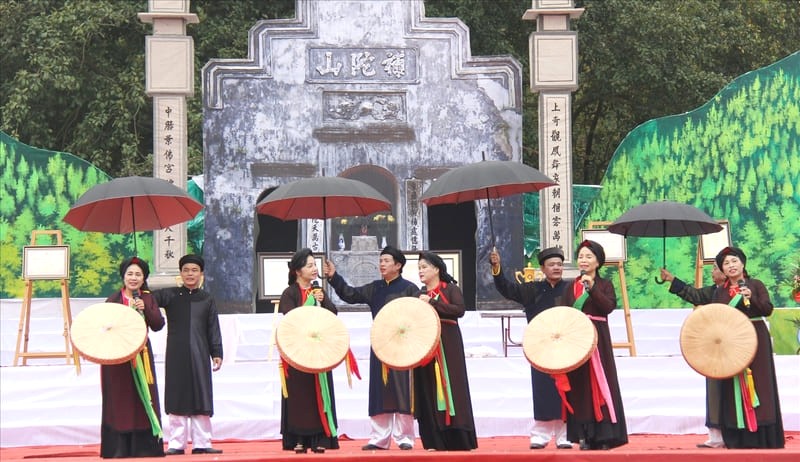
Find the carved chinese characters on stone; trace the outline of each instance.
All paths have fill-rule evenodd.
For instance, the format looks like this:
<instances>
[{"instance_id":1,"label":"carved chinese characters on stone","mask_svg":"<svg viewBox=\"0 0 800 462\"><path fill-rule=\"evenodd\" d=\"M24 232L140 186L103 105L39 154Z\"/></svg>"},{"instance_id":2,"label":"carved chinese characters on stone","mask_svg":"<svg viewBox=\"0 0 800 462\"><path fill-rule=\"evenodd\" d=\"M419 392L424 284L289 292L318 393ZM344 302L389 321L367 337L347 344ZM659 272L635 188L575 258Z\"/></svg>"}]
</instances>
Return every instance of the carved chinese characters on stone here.
<instances>
[{"instance_id":1,"label":"carved chinese characters on stone","mask_svg":"<svg viewBox=\"0 0 800 462\"><path fill-rule=\"evenodd\" d=\"M308 55L309 65L307 69L307 81L312 82L324 83L337 82L392 82L413 83L417 82L417 50L413 49L381 48L308 48Z\"/></svg>"},{"instance_id":2,"label":"carved chinese characters on stone","mask_svg":"<svg viewBox=\"0 0 800 462\"><path fill-rule=\"evenodd\" d=\"M562 185L570 170L570 158L564 154L569 152L568 139L569 128L565 114L569 109L569 95L547 95L541 96L544 112L541 167L544 174L560 184L542 191L540 196L541 206L541 215L544 223L548 225L542 235L542 247L559 247L564 248L566 254L570 245L569 238L571 231L572 216L570 207L571 203L570 190Z\"/></svg>"},{"instance_id":3,"label":"carved chinese characters on stone","mask_svg":"<svg viewBox=\"0 0 800 462\"><path fill-rule=\"evenodd\" d=\"M154 125L155 130L154 143L154 170L155 176L176 185L181 188L185 188L185 145L185 125L182 121L185 120L185 100L181 97L156 96L153 101L156 107ZM158 270L175 270L179 259L185 251L186 243L185 224L180 224L155 232L154 237L154 251Z\"/></svg>"}]
</instances>

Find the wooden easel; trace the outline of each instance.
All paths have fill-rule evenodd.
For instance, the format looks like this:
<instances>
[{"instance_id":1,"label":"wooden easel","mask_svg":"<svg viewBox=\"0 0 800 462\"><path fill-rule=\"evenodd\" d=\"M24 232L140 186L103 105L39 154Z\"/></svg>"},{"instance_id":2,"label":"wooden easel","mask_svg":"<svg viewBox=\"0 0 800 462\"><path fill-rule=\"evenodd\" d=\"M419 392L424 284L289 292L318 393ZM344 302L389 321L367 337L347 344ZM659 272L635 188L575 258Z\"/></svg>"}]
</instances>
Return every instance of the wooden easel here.
<instances>
[{"instance_id":1,"label":"wooden easel","mask_svg":"<svg viewBox=\"0 0 800 462\"><path fill-rule=\"evenodd\" d=\"M14 366L18 365L18 360L22 358L22 366L27 365L27 358L55 358L64 357L67 365L72 361L75 366L78 375L81 370L78 354L70 345L70 331L72 320L69 298L69 290L68 279L60 279L62 312L64 329L63 333L65 344L64 351L50 352L28 352L30 332L31 305L34 280L25 278L25 291L21 309L14 361ZM36 246L38 236L55 236L57 245L63 245L61 230L34 230L31 234L31 245Z\"/></svg>"},{"instance_id":2,"label":"wooden easel","mask_svg":"<svg viewBox=\"0 0 800 462\"><path fill-rule=\"evenodd\" d=\"M619 261L607 262L602 266L613 266L617 267L623 304L625 325L626 324L627 342L612 342L612 348L627 348L631 357L635 357L636 353L629 301L625 276L624 266L624 262ZM611 222L597 221L588 223L588 229L605 229Z\"/></svg>"}]
</instances>

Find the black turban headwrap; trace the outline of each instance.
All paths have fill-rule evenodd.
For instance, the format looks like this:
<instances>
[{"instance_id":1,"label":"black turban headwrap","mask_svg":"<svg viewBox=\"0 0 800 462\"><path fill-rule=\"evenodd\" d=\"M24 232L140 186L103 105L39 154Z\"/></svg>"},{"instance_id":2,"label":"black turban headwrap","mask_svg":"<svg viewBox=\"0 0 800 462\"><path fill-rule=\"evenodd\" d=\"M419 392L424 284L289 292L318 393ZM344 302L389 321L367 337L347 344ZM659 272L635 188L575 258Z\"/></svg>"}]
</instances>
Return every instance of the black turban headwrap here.
<instances>
[{"instance_id":1,"label":"black turban headwrap","mask_svg":"<svg viewBox=\"0 0 800 462\"><path fill-rule=\"evenodd\" d=\"M450 284L457 284L457 282L447 271L447 267L445 263L441 257L434 253L430 252L421 252L418 259L423 260L423 259L439 269L439 279L444 282Z\"/></svg>"},{"instance_id":2,"label":"black turban headwrap","mask_svg":"<svg viewBox=\"0 0 800 462\"><path fill-rule=\"evenodd\" d=\"M381 251L380 255L388 255L392 256L395 262L401 264L400 273L402 273L403 268L406 262L406 259L402 252L396 248L392 246L386 246Z\"/></svg>"},{"instance_id":3,"label":"black turban headwrap","mask_svg":"<svg viewBox=\"0 0 800 462\"><path fill-rule=\"evenodd\" d=\"M578 254L581 248L585 247L589 249L596 257L599 263L599 266L602 267L605 262L605 253L603 247L598 243L594 241L590 240L585 240L579 244L576 251L576 255Z\"/></svg>"},{"instance_id":4,"label":"black turban headwrap","mask_svg":"<svg viewBox=\"0 0 800 462\"><path fill-rule=\"evenodd\" d=\"M185 264L192 263L197 264L200 268L201 271L204 271L204 262L203 258L197 255L189 254L182 257L179 261L179 269L183 270L182 269Z\"/></svg>"},{"instance_id":5,"label":"black turban headwrap","mask_svg":"<svg viewBox=\"0 0 800 462\"><path fill-rule=\"evenodd\" d=\"M715 260L719 269L722 270L722 264L726 256L730 255L734 255L738 257L742 262L743 266L746 265L746 256L743 251L739 248L733 247L725 247L719 252L715 258Z\"/></svg>"},{"instance_id":6,"label":"black turban headwrap","mask_svg":"<svg viewBox=\"0 0 800 462\"><path fill-rule=\"evenodd\" d=\"M145 282L149 275L149 266L146 261L134 256L124 260L120 265L119 271L120 277L124 279L124 276L127 271L128 267L135 264L141 268L145 280Z\"/></svg>"},{"instance_id":7,"label":"black turban headwrap","mask_svg":"<svg viewBox=\"0 0 800 462\"><path fill-rule=\"evenodd\" d=\"M552 248L547 248L538 253L537 259L540 265L543 265L546 260L550 258L557 257L563 261L565 257L562 249L557 247L550 247Z\"/></svg>"}]
</instances>

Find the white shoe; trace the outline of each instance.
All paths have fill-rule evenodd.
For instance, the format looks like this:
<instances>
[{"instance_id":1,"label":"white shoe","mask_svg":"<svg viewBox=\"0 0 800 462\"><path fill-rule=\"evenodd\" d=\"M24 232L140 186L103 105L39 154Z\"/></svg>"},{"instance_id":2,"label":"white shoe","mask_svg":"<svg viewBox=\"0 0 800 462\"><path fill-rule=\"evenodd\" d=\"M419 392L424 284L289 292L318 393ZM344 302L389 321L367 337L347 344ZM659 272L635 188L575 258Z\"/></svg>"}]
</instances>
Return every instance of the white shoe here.
<instances>
[{"instance_id":1,"label":"white shoe","mask_svg":"<svg viewBox=\"0 0 800 462\"><path fill-rule=\"evenodd\" d=\"M697 445L698 448L723 448L726 446L725 445L723 441L712 440L708 440L703 443Z\"/></svg>"},{"instance_id":2,"label":"white shoe","mask_svg":"<svg viewBox=\"0 0 800 462\"><path fill-rule=\"evenodd\" d=\"M546 447L549 442L549 441L539 437L534 436L530 438L530 443L529 448L532 449L542 449Z\"/></svg>"},{"instance_id":3,"label":"white shoe","mask_svg":"<svg viewBox=\"0 0 800 462\"><path fill-rule=\"evenodd\" d=\"M571 442L567 440L561 440L563 441L558 441L556 447L559 449L572 449L573 446Z\"/></svg>"}]
</instances>

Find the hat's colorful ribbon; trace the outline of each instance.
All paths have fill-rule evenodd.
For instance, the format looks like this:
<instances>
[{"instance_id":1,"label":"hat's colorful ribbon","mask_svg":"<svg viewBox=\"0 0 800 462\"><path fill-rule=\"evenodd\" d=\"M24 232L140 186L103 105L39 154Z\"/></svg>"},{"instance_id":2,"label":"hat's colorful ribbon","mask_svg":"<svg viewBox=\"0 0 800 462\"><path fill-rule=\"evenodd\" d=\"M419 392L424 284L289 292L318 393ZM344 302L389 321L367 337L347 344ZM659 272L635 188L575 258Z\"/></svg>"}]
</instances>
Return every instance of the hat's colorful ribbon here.
<instances>
[{"instance_id":1,"label":"hat's colorful ribbon","mask_svg":"<svg viewBox=\"0 0 800 462\"><path fill-rule=\"evenodd\" d=\"M137 392L143 404L147 416L150 422L153 436L162 437L162 431L158 417L155 412L152 402L152 399L144 370L144 365L141 359L141 351L131 362L133 377Z\"/></svg>"},{"instance_id":2,"label":"hat's colorful ribbon","mask_svg":"<svg viewBox=\"0 0 800 462\"><path fill-rule=\"evenodd\" d=\"M740 373L732 377L734 390L734 399L737 428L742 429L746 428L751 432L757 431L757 420L755 414L755 407L759 407L759 401L756 392L751 368L747 368ZM734 308L741 301L742 297L740 293L736 293L728 304ZM738 287L735 288L738 292ZM728 292L732 295L734 293Z\"/></svg>"},{"instance_id":3,"label":"hat's colorful ribbon","mask_svg":"<svg viewBox=\"0 0 800 462\"><path fill-rule=\"evenodd\" d=\"M331 437L337 436L337 432L336 425L333 419L332 403L328 381L328 372L322 372L317 374L317 381L315 379L318 410L321 423L325 432L326 436Z\"/></svg>"}]
</instances>

